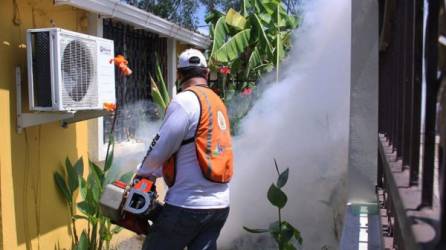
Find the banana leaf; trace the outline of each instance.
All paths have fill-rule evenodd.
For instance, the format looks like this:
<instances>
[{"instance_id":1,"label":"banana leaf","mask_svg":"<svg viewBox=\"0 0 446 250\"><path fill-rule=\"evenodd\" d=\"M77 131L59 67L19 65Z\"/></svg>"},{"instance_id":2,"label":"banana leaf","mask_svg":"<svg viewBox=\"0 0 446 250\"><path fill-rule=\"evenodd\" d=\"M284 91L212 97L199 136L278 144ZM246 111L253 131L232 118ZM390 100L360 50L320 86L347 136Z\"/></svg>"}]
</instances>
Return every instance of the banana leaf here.
<instances>
[{"instance_id":1,"label":"banana leaf","mask_svg":"<svg viewBox=\"0 0 446 250\"><path fill-rule=\"evenodd\" d=\"M289 29L293 29L297 28L299 24L299 20L296 17L292 16L287 16L286 20L287 24L286 28Z\"/></svg>"},{"instance_id":2,"label":"banana leaf","mask_svg":"<svg viewBox=\"0 0 446 250\"><path fill-rule=\"evenodd\" d=\"M249 77L249 75L254 69L256 67L262 63L262 59L261 59L259 51L256 47L251 54L248 62L248 66L245 73L245 78L248 79Z\"/></svg>"},{"instance_id":3,"label":"banana leaf","mask_svg":"<svg viewBox=\"0 0 446 250\"><path fill-rule=\"evenodd\" d=\"M248 15L248 11L251 7L251 3L250 0L242 0L242 6L241 10L242 12L241 14L245 17L249 16Z\"/></svg>"},{"instance_id":4,"label":"banana leaf","mask_svg":"<svg viewBox=\"0 0 446 250\"><path fill-rule=\"evenodd\" d=\"M222 47L225 42L227 32L228 32L224 16L221 16L215 25L215 27L213 33L213 41L211 53L209 59L209 65L213 65L212 59L214 58L216 51Z\"/></svg>"},{"instance_id":5,"label":"banana leaf","mask_svg":"<svg viewBox=\"0 0 446 250\"><path fill-rule=\"evenodd\" d=\"M281 2L277 0L254 0L254 6L257 12L258 13L262 13L273 14L275 5L279 4Z\"/></svg>"},{"instance_id":6,"label":"banana leaf","mask_svg":"<svg viewBox=\"0 0 446 250\"><path fill-rule=\"evenodd\" d=\"M230 8L227 13L225 19L226 24L227 24L232 27L233 27L238 30L243 30L245 27L247 21L245 17L243 16L238 12L231 8Z\"/></svg>"},{"instance_id":7,"label":"banana leaf","mask_svg":"<svg viewBox=\"0 0 446 250\"><path fill-rule=\"evenodd\" d=\"M240 54L244 52L247 47L249 46L251 35L251 29L246 29L244 30L239 32L231 38L217 50L213 56L213 58L222 63L228 62L236 59L239 58Z\"/></svg>"},{"instance_id":8,"label":"banana leaf","mask_svg":"<svg viewBox=\"0 0 446 250\"><path fill-rule=\"evenodd\" d=\"M253 26L256 33L255 33L259 40L259 45L258 43L259 48L266 48L266 52L270 58L271 57L273 56L271 43L269 38L265 31L265 29L258 15L254 14L252 17L251 22Z\"/></svg>"}]
</instances>

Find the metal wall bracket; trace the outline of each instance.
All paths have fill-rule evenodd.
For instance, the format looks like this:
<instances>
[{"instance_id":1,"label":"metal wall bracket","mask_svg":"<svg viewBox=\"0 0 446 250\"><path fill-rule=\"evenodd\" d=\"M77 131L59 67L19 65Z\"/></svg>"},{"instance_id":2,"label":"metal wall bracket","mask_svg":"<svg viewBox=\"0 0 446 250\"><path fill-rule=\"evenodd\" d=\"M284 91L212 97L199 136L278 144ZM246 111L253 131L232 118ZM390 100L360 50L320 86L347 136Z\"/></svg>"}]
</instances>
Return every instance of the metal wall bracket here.
<instances>
[{"instance_id":1,"label":"metal wall bracket","mask_svg":"<svg viewBox=\"0 0 446 250\"><path fill-rule=\"evenodd\" d=\"M61 124L62 127L67 127L67 125L80 121L92 119L103 116L106 116L111 114L110 112L103 110L90 110L86 111L79 111L75 113L74 114L72 117L70 117L62 119Z\"/></svg>"},{"instance_id":2,"label":"metal wall bracket","mask_svg":"<svg viewBox=\"0 0 446 250\"><path fill-rule=\"evenodd\" d=\"M110 114L110 113L104 110L98 110L80 111L72 113L64 112L44 112L26 113L22 112L22 89L21 68L16 66L16 115L17 123L16 127L17 133L22 133L22 129L29 127L57 121L61 121L61 126L65 127L69 124L80 121L84 120L91 119Z\"/></svg>"}]
</instances>

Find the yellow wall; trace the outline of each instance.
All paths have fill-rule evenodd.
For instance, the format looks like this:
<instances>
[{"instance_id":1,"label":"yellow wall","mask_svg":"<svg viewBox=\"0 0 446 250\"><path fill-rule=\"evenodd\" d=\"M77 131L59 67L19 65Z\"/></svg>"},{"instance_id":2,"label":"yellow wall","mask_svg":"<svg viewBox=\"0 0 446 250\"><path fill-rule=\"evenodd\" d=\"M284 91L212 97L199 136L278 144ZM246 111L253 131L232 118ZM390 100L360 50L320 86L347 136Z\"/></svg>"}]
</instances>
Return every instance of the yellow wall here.
<instances>
[{"instance_id":1,"label":"yellow wall","mask_svg":"<svg viewBox=\"0 0 446 250\"><path fill-rule=\"evenodd\" d=\"M58 123L54 123L28 128L21 134L17 134L15 130L16 123L15 116L16 103L15 82L15 66L22 66L22 75L26 87L26 49L18 48L19 44L25 43L26 29L55 26L77 31L84 31L85 27L86 12L70 7L53 7L53 0L0 0L0 56L1 60L0 75L0 202L1 209L0 230L0 249L10 250L15 249L42 249L69 248L71 240L68 231L68 225L69 221L68 212L62 198L56 189L53 179L53 171L62 169L64 158L68 155L72 161L81 156L87 157L88 134L86 122L81 122L65 128L60 127ZM13 23L14 14L21 20L19 26ZM19 5L14 9L14 1Z\"/></svg>"}]
</instances>

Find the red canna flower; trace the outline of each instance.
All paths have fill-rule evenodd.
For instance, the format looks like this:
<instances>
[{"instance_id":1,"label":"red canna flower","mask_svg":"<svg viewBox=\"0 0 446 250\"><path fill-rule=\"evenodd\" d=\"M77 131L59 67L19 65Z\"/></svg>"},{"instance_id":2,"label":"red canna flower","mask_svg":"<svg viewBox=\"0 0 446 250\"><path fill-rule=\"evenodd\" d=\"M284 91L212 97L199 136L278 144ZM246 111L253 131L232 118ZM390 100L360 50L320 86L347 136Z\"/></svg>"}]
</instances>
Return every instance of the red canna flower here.
<instances>
[{"instance_id":1,"label":"red canna flower","mask_svg":"<svg viewBox=\"0 0 446 250\"><path fill-rule=\"evenodd\" d=\"M104 110L111 112L114 112L116 109L116 104L114 103L103 103L103 106Z\"/></svg>"},{"instance_id":2,"label":"red canna flower","mask_svg":"<svg viewBox=\"0 0 446 250\"><path fill-rule=\"evenodd\" d=\"M231 69L227 66L221 66L219 69L219 73L224 74L222 75L227 75L231 73Z\"/></svg>"},{"instance_id":3,"label":"red canna flower","mask_svg":"<svg viewBox=\"0 0 446 250\"><path fill-rule=\"evenodd\" d=\"M246 87L246 89L245 87L241 93L241 96L247 96L251 95L253 91L252 88L248 87Z\"/></svg>"},{"instance_id":4,"label":"red canna flower","mask_svg":"<svg viewBox=\"0 0 446 250\"><path fill-rule=\"evenodd\" d=\"M125 57L121 55L117 55L116 57L110 60L110 64L114 63L116 65L123 75L128 76L132 74L132 70L127 66L128 64L128 62Z\"/></svg>"}]
</instances>

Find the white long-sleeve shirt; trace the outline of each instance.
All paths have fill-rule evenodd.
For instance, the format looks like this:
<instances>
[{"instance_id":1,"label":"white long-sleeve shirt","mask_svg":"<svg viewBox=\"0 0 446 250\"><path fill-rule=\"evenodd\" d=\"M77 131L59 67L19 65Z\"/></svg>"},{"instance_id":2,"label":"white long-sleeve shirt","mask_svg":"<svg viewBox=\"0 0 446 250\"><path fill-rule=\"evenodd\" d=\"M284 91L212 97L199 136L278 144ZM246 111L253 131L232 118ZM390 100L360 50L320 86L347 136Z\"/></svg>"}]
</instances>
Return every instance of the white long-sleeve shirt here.
<instances>
[{"instance_id":1,"label":"white long-sleeve shirt","mask_svg":"<svg viewBox=\"0 0 446 250\"><path fill-rule=\"evenodd\" d=\"M175 184L169 188L166 197L165 202L172 205L189 208L203 209L218 208L224 208L229 206L229 184L224 184L211 182L204 178L200 169L197 157L195 143L191 143L181 146L183 141L194 137L199 120L200 112L200 105L198 99L195 94L189 91L185 91L175 96L169 105L162 125L159 132L155 137L137 174L146 176L152 174L156 176L162 176L161 171L163 163L172 155L177 151L176 166L176 175Z\"/></svg>"}]
</instances>

